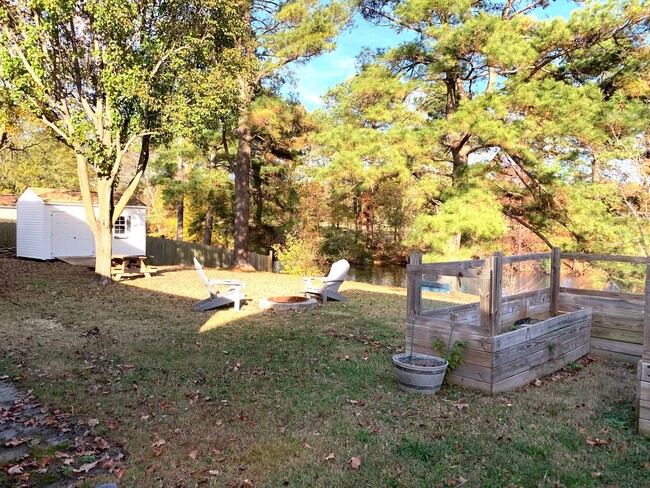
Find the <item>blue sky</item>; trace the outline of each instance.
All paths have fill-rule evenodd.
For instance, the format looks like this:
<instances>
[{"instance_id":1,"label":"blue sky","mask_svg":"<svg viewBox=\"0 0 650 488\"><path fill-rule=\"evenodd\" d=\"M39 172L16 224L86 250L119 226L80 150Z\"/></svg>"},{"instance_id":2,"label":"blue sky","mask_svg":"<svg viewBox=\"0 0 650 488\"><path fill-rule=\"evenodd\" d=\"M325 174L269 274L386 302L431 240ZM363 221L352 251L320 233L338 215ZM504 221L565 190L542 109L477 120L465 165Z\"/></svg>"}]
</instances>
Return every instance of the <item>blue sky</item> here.
<instances>
[{"instance_id":1,"label":"blue sky","mask_svg":"<svg viewBox=\"0 0 650 488\"><path fill-rule=\"evenodd\" d=\"M332 52L322 55L295 69L295 75L296 85L291 91L295 93L300 101L310 111L321 106L321 96L325 94L327 90L355 74L355 58L365 48L375 49L393 46L399 42L399 36L389 28L373 26L359 17L353 30L345 32L339 37L337 48ZM571 11L577 8L576 4L568 0L555 0L546 9L535 12L539 18L552 18L558 16L568 17Z\"/></svg>"}]
</instances>

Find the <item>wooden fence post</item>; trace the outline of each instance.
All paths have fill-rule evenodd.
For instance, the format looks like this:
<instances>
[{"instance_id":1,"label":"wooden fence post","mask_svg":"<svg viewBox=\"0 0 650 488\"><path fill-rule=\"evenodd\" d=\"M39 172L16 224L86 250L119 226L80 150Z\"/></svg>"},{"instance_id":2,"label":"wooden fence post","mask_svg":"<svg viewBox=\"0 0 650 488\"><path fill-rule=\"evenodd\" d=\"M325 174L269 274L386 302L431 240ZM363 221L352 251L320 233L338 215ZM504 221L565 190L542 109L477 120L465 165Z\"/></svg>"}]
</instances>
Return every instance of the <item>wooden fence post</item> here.
<instances>
[{"instance_id":1,"label":"wooden fence post","mask_svg":"<svg viewBox=\"0 0 650 488\"><path fill-rule=\"evenodd\" d=\"M639 418L638 423L638 430L640 434L650 438L650 264L646 264L646 275L644 295L643 337L643 349L642 358L638 364L637 376L639 381L639 387L637 394Z\"/></svg>"},{"instance_id":2,"label":"wooden fence post","mask_svg":"<svg viewBox=\"0 0 650 488\"><path fill-rule=\"evenodd\" d=\"M645 270L645 289L644 293L645 299L645 304L643 310L643 359L650 361L650 264L647 264Z\"/></svg>"},{"instance_id":3,"label":"wooden fence post","mask_svg":"<svg viewBox=\"0 0 650 488\"><path fill-rule=\"evenodd\" d=\"M551 266L550 293L550 316L557 316L559 309L559 293L560 285L561 263L561 251L559 247L553 247L552 253Z\"/></svg>"},{"instance_id":4,"label":"wooden fence post","mask_svg":"<svg viewBox=\"0 0 650 488\"><path fill-rule=\"evenodd\" d=\"M498 336L501 332L501 311L502 291L503 259L503 253L499 251L494 253L491 266L491 309L491 332L492 336Z\"/></svg>"},{"instance_id":5,"label":"wooden fence post","mask_svg":"<svg viewBox=\"0 0 650 488\"><path fill-rule=\"evenodd\" d=\"M484 329L490 334L492 330L491 312L492 278L492 268L493 260L486 257L483 267L478 269L479 295L479 326Z\"/></svg>"},{"instance_id":6,"label":"wooden fence post","mask_svg":"<svg viewBox=\"0 0 650 488\"><path fill-rule=\"evenodd\" d=\"M422 307L422 274L420 273L409 272L407 267L407 316L421 315ZM422 253L410 253L410 265L422 265Z\"/></svg>"}]
</instances>

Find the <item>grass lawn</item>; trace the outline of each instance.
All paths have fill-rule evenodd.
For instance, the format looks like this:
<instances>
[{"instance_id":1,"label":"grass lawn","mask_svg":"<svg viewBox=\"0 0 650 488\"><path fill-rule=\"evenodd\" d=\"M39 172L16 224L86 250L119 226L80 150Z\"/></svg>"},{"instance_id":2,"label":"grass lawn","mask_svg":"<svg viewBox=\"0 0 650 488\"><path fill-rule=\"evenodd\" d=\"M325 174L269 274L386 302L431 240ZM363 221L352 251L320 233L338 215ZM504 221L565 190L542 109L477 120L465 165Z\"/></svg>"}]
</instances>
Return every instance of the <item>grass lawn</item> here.
<instances>
[{"instance_id":1,"label":"grass lawn","mask_svg":"<svg viewBox=\"0 0 650 488\"><path fill-rule=\"evenodd\" d=\"M15 385L32 391L40 403L71 413L80 424L97 418L92 432L125 450L121 487L223 486L314 487L601 487L650 487L650 443L635 434L635 367L596 358L533 385L493 397L449 386L433 397L399 392L390 357L404 348L405 290L347 282L340 289L351 301L331 304L308 312L261 312L257 306L260 297L299 294L303 282L296 277L263 273L241 274L207 269L208 276L245 280L248 302L238 314L231 309L202 313L192 312L192 304L208 295L193 268L165 268L153 279L128 279L107 288L94 286L92 271L59 263L46 263L0 258L0 373L21 380ZM94 477L92 469L85 475L90 485L117 479L115 474ZM21 486L16 477L0 472L0 485Z\"/></svg>"}]
</instances>

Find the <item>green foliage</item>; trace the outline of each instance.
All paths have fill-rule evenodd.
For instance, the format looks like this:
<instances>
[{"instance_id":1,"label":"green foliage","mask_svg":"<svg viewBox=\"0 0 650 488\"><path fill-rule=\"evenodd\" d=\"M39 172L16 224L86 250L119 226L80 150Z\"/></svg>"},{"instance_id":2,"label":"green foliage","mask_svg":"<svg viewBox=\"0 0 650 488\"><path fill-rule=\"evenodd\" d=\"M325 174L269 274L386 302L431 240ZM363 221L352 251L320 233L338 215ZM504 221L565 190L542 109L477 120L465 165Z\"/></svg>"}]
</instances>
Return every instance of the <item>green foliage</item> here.
<instances>
[{"instance_id":1,"label":"green foliage","mask_svg":"<svg viewBox=\"0 0 650 488\"><path fill-rule=\"evenodd\" d=\"M328 227L321 230L321 237L320 252L327 261L335 261L341 259L345 259L361 261L372 257L367 249L365 240L360 232L344 228Z\"/></svg>"},{"instance_id":2,"label":"green foliage","mask_svg":"<svg viewBox=\"0 0 650 488\"><path fill-rule=\"evenodd\" d=\"M418 37L374 56L366 55L359 75L329 92L326 128L316 139L314 156L323 164L335 196L346 190L374 202L375 190L389 172L401 175L401 187L418 190L412 213L403 209L397 225L405 227L407 246L454 258L480 255L492 249L507 230L506 217L530 230L547 244L561 244L564 249L617 252L615 247L644 252L643 231L648 225L640 193L633 199L611 188L631 179L614 175L610 170L638 162L633 179L644 179L648 141L639 143L639 136L649 129L648 85L647 49L643 48L647 27L643 2L588 3L570 19L540 20L534 13L545 6L459 2L381 2L366 0L359 3L365 18L417 33ZM354 199L338 199L339 205L348 207L347 226L351 216L356 224L367 210ZM633 239L637 247L627 245Z\"/></svg>"},{"instance_id":3,"label":"green foliage","mask_svg":"<svg viewBox=\"0 0 650 488\"><path fill-rule=\"evenodd\" d=\"M319 255L318 243L311 239L305 239L293 234L287 236L285 245L273 246L278 260L282 267L282 273L305 276L314 276L320 274L319 265L322 261Z\"/></svg>"},{"instance_id":4,"label":"green foliage","mask_svg":"<svg viewBox=\"0 0 650 488\"><path fill-rule=\"evenodd\" d=\"M243 2L204 1L138 2L116 0L48 2L20 0L0 3L0 84L10 97L11 106L40 120L61 141L74 150L80 186L85 202L87 215L93 216L90 190L96 187L98 195L98 214L88 222L98 244L96 271L102 283L110 283L111 226L136 190L148 163L151 137L168 141L182 125L192 132L201 116L215 110L223 117L239 109L239 83L248 77L253 66L242 47L248 35L247 26L243 20ZM125 178L125 157L137 141L141 142L133 173ZM127 182L122 196L116 204L113 198L122 178Z\"/></svg>"},{"instance_id":5,"label":"green foliage","mask_svg":"<svg viewBox=\"0 0 650 488\"><path fill-rule=\"evenodd\" d=\"M411 247L427 249L435 254L444 255L456 246L455 241L459 239L461 246L472 251L478 247L494 241L505 234L506 230L505 220L501 211L501 205L494 195L477 188L469 190L451 198L439 206L437 211L434 215L420 214L415 220L407 242Z\"/></svg>"},{"instance_id":6,"label":"green foliage","mask_svg":"<svg viewBox=\"0 0 650 488\"><path fill-rule=\"evenodd\" d=\"M567 371L569 371L571 373L576 373L582 370L585 367L582 365L577 363L571 362L566 367Z\"/></svg>"},{"instance_id":7,"label":"green foliage","mask_svg":"<svg viewBox=\"0 0 650 488\"><path fill-rule=\"evenodd\" d=\"M16 124L15 129L20 132L13 135L5 150L0 150L0 193L7 193L20 194L29 186L36 187L75 189L79 187L78 178L76 170L74 152L43 129L41 125L32 120L26 120Z\"/></svg>"},{"instance_id":8,"label":"green foliage","mask_svg":"<svg viewBox=\"0 0 650 488\"><path fill-rule=\"evenodd\" d=\"M449 365L447 369L447 374L457 367L464 364L464 360L463 353L465 345L464 341L456 341L452 344L448 343L447 344L438 337L436 337L432 343L433 349L437 351L442 357L448 361Z\"/></svg>"}]
</instances>

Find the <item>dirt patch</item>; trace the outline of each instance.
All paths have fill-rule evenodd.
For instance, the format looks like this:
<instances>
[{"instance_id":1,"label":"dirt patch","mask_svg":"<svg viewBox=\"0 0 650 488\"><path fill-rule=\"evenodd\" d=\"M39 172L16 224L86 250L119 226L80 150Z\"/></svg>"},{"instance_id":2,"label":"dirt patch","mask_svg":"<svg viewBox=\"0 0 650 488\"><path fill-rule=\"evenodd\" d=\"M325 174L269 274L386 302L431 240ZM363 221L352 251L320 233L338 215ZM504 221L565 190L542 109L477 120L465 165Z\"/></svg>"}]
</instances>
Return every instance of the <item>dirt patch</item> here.
<instances>
[{"instance_id":1,"label":"dirt patch","mask_svg":"<svg viewBox=\"0 0 650 488\"><path fill-rule=\"evenodd\" d=\"M123 471L119 462L124 458L124 454L120 448L112 446L96 432L97 421L75 422L70 414L49 408L35 401L30 391L24 392L20 390L5 377L0 377L0 465L2 469L0 476L0 486L30 487L34 486L61 487L75 486L102 475L108 475L114 479L119 479Z\"/></svg>"}]
</instances>

